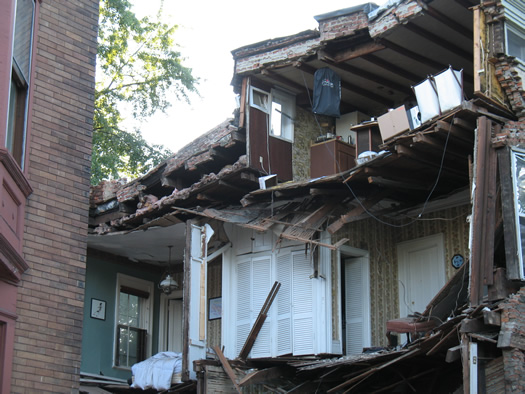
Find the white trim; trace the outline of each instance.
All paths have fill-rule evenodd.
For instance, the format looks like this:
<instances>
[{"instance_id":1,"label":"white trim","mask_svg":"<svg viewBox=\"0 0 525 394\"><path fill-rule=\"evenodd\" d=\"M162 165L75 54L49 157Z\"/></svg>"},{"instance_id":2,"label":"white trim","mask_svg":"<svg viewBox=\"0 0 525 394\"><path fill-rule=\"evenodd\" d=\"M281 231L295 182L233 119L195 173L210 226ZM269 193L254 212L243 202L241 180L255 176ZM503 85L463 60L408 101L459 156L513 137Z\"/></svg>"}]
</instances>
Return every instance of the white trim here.
<instances>
[{"instance_id":1,"label":"white trim","mask_svg":"<svg viewBox=\"0 0 525 394\"><path fill-rule=\"evenodd\" d=\"M251 86L249 88L249 105L254 108L258 109L268 114L270 113L272 100L271 98L271 94L270 93L258 88ZM255 102L254 97L254 92L264 97L265 96L267 97L267 101L266 106L264 106L260 104Z\"/></svg>"},{"instance_id":2,"label":"white trim","mask_svg":"<svg viewBox=\"0 0 525 394\"><path fill-rule=\"evenodd\" d=\"M269 136L293 143L294 141L294 132L295 110L295 96L278 89L272 89L270 98L271 100L269 127ZM282 108L280 117L281 121L280 129L281 133L279 136L272 133L272 121L274 103L280 104ZM288 127L283 127L283 116L286 120L284 125Z\"/></svg>"},{"instance_id":3,"label":"white trim","mask_svg":"<svg viewBox=\"0 0 525 394\"><path fill-rule=\"evenodd\" d=\"M525 161L525 151L514 147L511 150L511 176L513 187L514 209L514 217L515 221L517 250L519 266L519 274L521 279L525 281L524 263L523 258L522 237L525 237L525 234L521 234L520 217L519 205L518 196L519 186L517 180L517 165L516 167L517 160L517 156L522 157Z\"/></svg>"},{"instance_id":4,"label":"white trim","mask_svg":"<svg viewBox=\"0 0 525 394\"><path fill-rule=\"evenodd\" d=\"M478 392L478 344L475 342L469 342L469 384L470 394L477 394Z\"/></svg>"},{"instance_id":5,"label":"white trim","mask_svg":"<svg viewBox=\"0 0 525 394\"><path fill-rule=\"evenodd\" d=\"M117 273L117 278L115 292L115 307L113 333L113 347L112 366L115 368L130 370L130 367L117 366L115 358L117 347L116 339L117 341L116 329L118 325L118 318L120 299L120 289L122 285L134 288L149 293L148 299L144 302L145 308L141 316L141 320L140 328L148 330L146 338L147 343L146 348L146 357L150 357L152 354L152 339L153 323L154 287L153 282L126 275L121 273Z\"/></svg>"}]
</instances>

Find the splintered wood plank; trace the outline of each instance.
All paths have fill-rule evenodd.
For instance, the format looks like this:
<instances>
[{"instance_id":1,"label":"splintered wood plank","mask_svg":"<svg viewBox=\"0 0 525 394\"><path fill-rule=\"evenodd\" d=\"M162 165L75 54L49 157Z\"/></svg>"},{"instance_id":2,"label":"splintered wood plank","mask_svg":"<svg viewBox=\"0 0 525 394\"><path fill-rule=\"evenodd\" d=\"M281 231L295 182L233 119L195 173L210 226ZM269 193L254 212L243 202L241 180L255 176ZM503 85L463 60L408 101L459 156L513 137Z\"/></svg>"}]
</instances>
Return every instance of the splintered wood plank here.
<instances>
[{"instance_id":1,"label":"splintered wood plank","mask_svg":"<svg viewBox=\"0 0 525 394\"><path fill-rule=\"evenodd\" d=\"M375 205L386 197L392 192L388 191L383 191L370 198L365 200L361 202L361 204L346 214L341 216L338 220L329 225L327 229L330 234L333 234L343 227L350 219L361 214L367 210Z\"/></svg>"},{"instance_id":2,"label":"splintered wood plank","mask_svg":"<svg viewBox=\"0 0 525 394\"><path fill-rule=\"evenodd\" d=\"M272 287L266 299L254 324L238 357L238 359L245 360L250 352L257 337L266 319L269 310L281 286L280 282L276 281Z\"/></svg>"},{"instance_id":3,"label":"splintered wood plank","mask_svg":"<svg viewBox=\"0 0 525 394\"><path fill-rule=\"evenodd\" d=\"M216 346L213 348L219 358L220 361L225 371L230 379L234 385L238 393L241 393L241 390L236 380L236 377L234 372L228 361L222 352L219 346Z\"/></svg>"},{"instance_id":4,"label":"splintered wood plank","mask_svg":"<svg viewBox=\"0 0 525 394\"><path fill-rule=\"evenodd\" d=\"M239 381L239 386L241 387L245 385L250 385L262 382L269 380L278 378L282 375L284 371L283 367L273 367L259 370L249 374Z\"/></svg>"}]
</instances>

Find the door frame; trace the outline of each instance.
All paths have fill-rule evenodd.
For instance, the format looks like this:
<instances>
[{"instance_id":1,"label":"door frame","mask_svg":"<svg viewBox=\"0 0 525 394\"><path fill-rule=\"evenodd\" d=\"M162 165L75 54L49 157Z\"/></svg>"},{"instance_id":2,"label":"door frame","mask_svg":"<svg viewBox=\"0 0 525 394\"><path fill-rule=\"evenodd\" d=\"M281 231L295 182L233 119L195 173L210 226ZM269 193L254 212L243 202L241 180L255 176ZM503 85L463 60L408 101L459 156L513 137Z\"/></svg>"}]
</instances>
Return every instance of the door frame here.
<instances>
[{"instance_id":1,"label":"door frame","mask_svg":"<svg viewBox=\"0 0 525 394\"><path fill-rule=\"evenodd\" d=\"M360 257L365 258L364 271L363 275L365 279L364 287L369 291L364 292L365 311L364 330L366 335L363 336L363 347L371 346L371 322L370 311L371 313L370 303L371 299L370 294L370 261L369 252L366 250L344 245L337 250L336 262L337 278L337 292L339 324L339 332L338 339L334 339L332 342L332 352L335 354L343 354L343 343L347 340L343 336L343 312L342 307L344 294L342 294L342 282L344 279L342 276L342 265L346 259Z\"/></svg>"}]
</instances>

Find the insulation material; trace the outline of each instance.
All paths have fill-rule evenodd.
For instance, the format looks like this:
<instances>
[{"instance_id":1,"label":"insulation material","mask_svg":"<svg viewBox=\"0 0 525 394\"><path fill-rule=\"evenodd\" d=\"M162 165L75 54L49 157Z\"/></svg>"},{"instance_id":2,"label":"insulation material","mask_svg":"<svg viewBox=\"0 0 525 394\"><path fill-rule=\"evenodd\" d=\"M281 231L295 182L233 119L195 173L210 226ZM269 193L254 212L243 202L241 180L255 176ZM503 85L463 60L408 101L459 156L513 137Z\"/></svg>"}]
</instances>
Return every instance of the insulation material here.
<instances>
[{"instance_id":1,"label":"insulation material","mask_svg":"<svg viewBox=\"0 0 525 394\"><path fill-rule=\"evenodd\" d=\"M317 70L314 75L313 111L315 114L324 115L335 117L340 117L341 83L340 77L331 69L325 67Z\"/></svg>"}]
</instances>

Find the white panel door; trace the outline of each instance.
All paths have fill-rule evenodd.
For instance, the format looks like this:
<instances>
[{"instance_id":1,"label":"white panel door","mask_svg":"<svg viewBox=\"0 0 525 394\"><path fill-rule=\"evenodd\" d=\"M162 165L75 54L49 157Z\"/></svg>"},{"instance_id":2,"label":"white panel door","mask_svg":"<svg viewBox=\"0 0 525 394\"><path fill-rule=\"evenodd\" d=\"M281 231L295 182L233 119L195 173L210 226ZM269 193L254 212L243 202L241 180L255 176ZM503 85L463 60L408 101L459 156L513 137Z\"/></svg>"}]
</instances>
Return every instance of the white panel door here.
<instances>
[{"instance_id":1,"label":"white panel door","mask_svg":"<svg viewBox=\"0 0 525 394\"><path fill-rule=\"evenodd\" d=\"M399 294L400 317L404 317L415 312L422 313L428 304L445 283L445 269L443 235L439 234L422 238L398 244Z\"/></svg>"},{"instance_id":2,"label":"white panel door","mask_svg":"<svg viewBox=\"0 0 525 394\"><path fill-rule=\"evenodd\" d=\"M305 255L304 251L292 252L292 286L293 318L293 354L298 355L315 354L314 343L314 314L313 281L310 277L313 273L310 254Z\"/></svg>"},{"instance_id":3,"label":"white panel door","mask_svg":"<svg viewBox=\"0 0 525 394\"><path fill-rule=\"evenodd\" d=\"M345 292L345 332L346 354L362 354L362 348L370 345L369 337L370 337L368 320L369 300L367 258L363 257L345 259L344 266Z\"/></svg>"},{"instance_id":4,"label":"white panel door","mask_svg":"<svg viewBox=\"0 0 525 394\"><path fill-rule=\"evenodd\" d=\"M252 259L252 327L255 322L265 302L272 287L271 274L271 256L263 256ZM271 357L271 313L268 313L267 317L258 335L252 349L251 354L251 358L266 357Z\"/></svg>"},{"instance_id":5,"label":"white panel door","mask_svg":"<svg viewBox=\"0 0 525 394\"><path fill-rule=\"evenodd\" d=\"M168 299L168 337L167 350L170 351L179 353L182 352L182 323L183 319L182 315L183 305L182 299Z\"/></svg>"}]
</instances>

